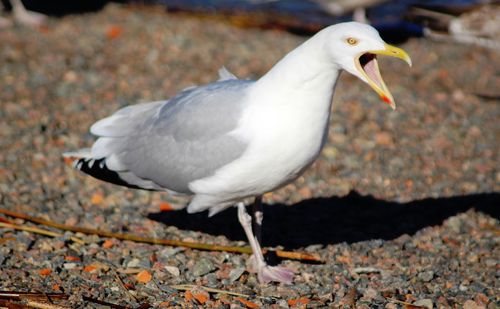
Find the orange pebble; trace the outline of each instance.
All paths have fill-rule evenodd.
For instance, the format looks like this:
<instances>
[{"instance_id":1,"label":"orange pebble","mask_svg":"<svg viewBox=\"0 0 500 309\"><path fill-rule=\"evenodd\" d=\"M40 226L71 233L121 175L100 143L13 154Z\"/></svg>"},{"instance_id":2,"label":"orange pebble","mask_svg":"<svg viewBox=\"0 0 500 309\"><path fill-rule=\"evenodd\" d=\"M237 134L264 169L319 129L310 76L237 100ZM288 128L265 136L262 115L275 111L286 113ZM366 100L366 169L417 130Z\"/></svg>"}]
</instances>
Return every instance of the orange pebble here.
<instances>
[{"instance_id":1,"label":"orange pebble","mask_svg":"<svg viewBox=\"0 0 500 309\"><path fill-rule=\"evenodd\" d=\"M120 26L119 26L114 25L109 27L106 33L107 38L110 39L114 39L118 37L122 34L123 30Z\"/></svg>"},{"instance_id":2,"label":"orange pebble","mask_svg":"<svg viewBox=\"0 0 500 309\"><path fill-rule=\"evenodd\" d=\"M236 297L235 300L238 301L248 308L252 309L257 308L259 308L259 305L253 302L247 300L241 297Z\"/></svg>"},{"instance_id":3,"label":"orange pebble","mask_svg":"<svg viewBox=\"0 0 500 309\"><path fill-rule=\"evenodd\" d=\"M97 269L94 265L88 265L86 266L85 266L83 270L86 272L91 272Z\"/></svg>"},{"instance_id":4,"label":"orange pebble","mask_svg":"<svg viewBox=\"0 0 500 309\"><path fill-rule=\"evenodd\" d=\"M95 205L98 205L102 203L104 199L103 195L99 193L94 193L96 194L93 194L91 199L91 203Z\"/></svg>"},{"instance_id":5,"label":"orange pebble","mask_svg":"<svg viewBox=\"0 0 500 309\"><path fill-rule=\"evenodd\" d=\"M152 275L146 270L142 270L144 271L139 272L136 276L137 281L141 283L147 283L152 279Z\"/></svg>"},{"instance_id":6,"label":"orange pebble","mask_svg":"<svg viewBox=\"0 0 500 309\"><path fill-rule=\"evenodd\" d=\"M288 305L292 307L297 306L303 306L307 305L310 301L311 300L306 297L302 297L297 299L292 299L288 300Z\"/></svg>"},{"instance_id":7,"label":"orange pebble","mask_svg":"<svg viewBox=\"0 0 500 309\"><path fill-rule=\"evenodd\" d=\"M52 270L48 268L44 268L46 269L40 269L39 272L40 275L45 276L50 275L52 272Z\"/></svg>"},{"instance_id":8,"label":"orange pebble","mask_svg":"<svg viewBox=\"0 0 500 309\"><path fill-rule=\"evenodd\" d=\"M70 255L66 255L68 256L65 256L65 261L74 262L78 262L82 260L79 257Z\"/></svg>"},{"instance_id":9,"label":"orange pebble","mask_svg":"<svg viewBox=\"0 0 500 309\"><path fill-rule=\"evenodd\" d=\"M187 302L191 302L194 298L193 294L189 291L186 291L184 295L185 298Z\"/></svg>"},{"instance_id":10,"label":"orange pebble","mask_svg":"<svg viewBox=\"0 0 500 309\"><path fill-rule=\"evenodd\" d=\"M173 207L167 202L161 202L159 206L161 212L162 211L172 211L173 209Z\"/></svg>"},{"instance_id":11,"label":"orange pebble","mask_svg":"<svg viewBox=\"0 0 500 309\"><path fill-rule=\"evenodd\" d=\"M114 246L114 242L111 240L108 239L104 241L102 245L103 248L108 249Z\"/></svg>"}]
</instances>

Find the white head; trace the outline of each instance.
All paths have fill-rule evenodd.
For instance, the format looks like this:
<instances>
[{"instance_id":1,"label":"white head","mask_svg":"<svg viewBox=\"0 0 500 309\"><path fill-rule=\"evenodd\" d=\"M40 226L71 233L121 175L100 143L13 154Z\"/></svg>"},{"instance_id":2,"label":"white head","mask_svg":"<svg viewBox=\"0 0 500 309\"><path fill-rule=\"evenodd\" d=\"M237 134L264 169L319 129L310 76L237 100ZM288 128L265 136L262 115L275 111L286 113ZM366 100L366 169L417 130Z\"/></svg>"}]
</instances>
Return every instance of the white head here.
<instances>
[{"instance_id":1,"label":"white head","mask_svg":"<svg viewBox=\"0 0 500 309\"><path fill-rule=\"evenodd\" d=\"M323 30L327 52L336 65L354 75L371 86L377 92L384 102L388 103L394 110L395 106L393 97L387 88L380 74L376 57L379 55L386 55L395 57L405 60L411 67L411 60L407 53L401 49L390 45L384 42L376 29L368 25L356 22L348 22L331 26Z\"/></svg>"}]
</instances>

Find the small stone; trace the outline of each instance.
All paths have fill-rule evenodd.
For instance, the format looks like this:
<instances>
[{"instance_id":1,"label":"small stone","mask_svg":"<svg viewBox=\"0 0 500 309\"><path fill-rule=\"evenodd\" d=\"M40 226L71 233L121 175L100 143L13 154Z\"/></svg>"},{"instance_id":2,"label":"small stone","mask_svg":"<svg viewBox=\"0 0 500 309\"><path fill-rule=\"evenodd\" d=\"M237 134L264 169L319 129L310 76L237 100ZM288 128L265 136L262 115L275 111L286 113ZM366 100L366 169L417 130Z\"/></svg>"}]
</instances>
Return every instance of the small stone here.
<instances>
[{"instance_id":1,"label":"small stone","mask_svg":"<svg viewBox=\"0 0 500 309\"><path fill-rule=\"evenodd\" d=\"M466 300L463 305L463 309L483 309L486 307L478 305L477 303L472 300Z\"/></svg>"},{"instance_id":2,"label":"small stone","mask_svg":"<svg viewBox=\"0 0 500 309\"><path fill-rule=\"evenodd\" d=\"M182 251L182 248L178 247L167 247L158 252L158 254L157 254L159 257L160 258L166 259L171 257Z\"/></svg>"},{"instance_id":3,"label":"small stone","mask_svg":"<svg viewBox=\"0 0 500 309\"><path fill-rule=\"evenodd\" d=\"M415 301L412 305L424 307L430 309L434 308L433 307L433 303L431 299L420 299L422 300Z\"/></svg>"},{"instance_id":4,"label":"small stone","mask_svg":"<svg viewBox=\"0 0 500 309\"><path fill-rule=\"evenodd\" d=\"M216 288L220 282L216 274L212 272L213 273L210 273L205 276L204 277L204 281L205 281L207 286L211 288Z\"/></svg>"},{"instance_id":5,"label":"small stone","mask_svg":"<svg viewBox=\"0 0 500 309\"><path fill-rule=\"evenodd\" d=\"M387 132L380 132L375 134L375 141L378 145L385 146L389 146L393 145L393 139L391 134Z\"/></svg>"},{"instance_id":6,"label":"small stone","mask_svg":"<svg viewBox=\"0 0 500 309\"><path fill-rule=\"evenodd\" d=\"M141 261L139 259L135 258L134 258L128 262L126 266L128 267L126 268L135 268L139 266Z\"/></svg>"},{"instance_id":7,"label":"small stone","mask_svg":"<svg viewBox=\"0 0 500 309\"><path fill-rule=\"evenodd\" d=\"M279 307L280 308L289 308L288 302L286 300L282 299L283 300L279 300L277 303L277 304Z\"/></svg>"},{"instance_id":8,"label":"small stone","mask_svg":"<svg viewBox=\"0 0 500 309\"><path fill-rule=\"evenodd\" d=\"M363 297L367 299L367 300L371 300L377 297L378 296L378 292L374 289L372 288L368 288L364 291L363 296Z\"/></svg>"},{"instance_id":9,"label":"small stone","mask_svg":"<svg viewBox=\"0 0 500 309\"><path fill-rule=\"evenodd\" d=\"M434 277L434 272L430 270L426 271L424 271L419 273L418 275L418 279L424 282L428 282L432 280Z\"/></svg>"},{"instance_id":10,"label":"small stone","mask_svg":"<svg viewBox=\"0 0 500 309\"><path fill-rule=\"evenodd\" d=\"M194 264L192 272L194 276L202 276L212 271L216 268L213 263L209 259L203 258Z\"/></svg>"},{"instance_id":11,"label":"small stone","mask_svg":"<svg viewBox=\"0 0 500 309\"><path fill-rule=\"evenodd\" d=\"M300 195L303 199L308 199L312 197L312 192L310 188L308 187L304 187L298 190L298 191Z\"/></svg>"},{"instance_id":12,"label":"small stone","mask_svg":"<svg viewBox=\"0 0 500 309\"><path fill-rule=\"evenodd\" d=\"M294 284L293 287L294 290L297 291L298 294L302 296L311 294L311 288L309 285L305 284Z\"/></svg>"},{"instance_id":13,"label":"small stone","mask_svg":"<svg viewBox=\"0 0 500 309\"><path fill-rule=\"evenodd\" d=\"M311 253L316 253L320 251L323 247L324 246L320 244L316 244L314 245L310 245L305 248L305 251Z\"/></svg>"},{"instance_id":14,"label":"small stone","mask_svg":"<svg viewBox=\"0 0 500 309\"><path fill-rule=\"evenodd\" d=\"M66 269L70 270L76 268L77 264L75 263L64 263L63 266L64 269Z\"/></svg>"},{"instance_id":15,"label":"small stone","mask_svg":"<svg viewBox=\"0 0 500 309\"><path fill-rule=\"evenodd\" d=\"M231 283L239 279L243 273L244 273L245 269L244 267L239 267L232 269L229 274L229 282Z\"/></svg>"},{"instance_id":16,"label":"small stone","mask_svg":"<svg viewBox=\"0 0 500 309\"><path fill-rule=\"evenodd\" d=\"M291 287L285 286L278 286L277 288L277 292L278 292L280 297L285 298L294 298L298 297L298 293L293 289Z\"/></svg>"},{"instance_id":17,"label":"small stone","mask_svg":"<svg viewBox=\"0 0 500 309\"><path fill-rule=\"evenodd\" d=\"M377 273L381 273L381 270L374 267L358 267L354 269L353 268L353 272L357 274L364 274Z\"/></svg>"},{"instance_id":18,"label":"small stone","mask_svg":"<svg viewBox=\"0 0 500 309\"><path fill-rule=\"evenodd\" d=\"M261 296L266 297L280 297L280 296L276 289L276 286L272 285L270 285L262 287L260 292Z\"/></svg>"},{"instance_id":19,"label":"small stone","mask_svg":"<svg viewBox=\"0 0 500 309\"><path fill-rule=\"evenodd\" d=\"M175 277L178 277L180 275L180 271L178 267L172 266L168 266L168 265L164 267L165 269L166 270Z\"/></svg>"},{"instance_id":20,"label":"small stone","mask_svg":"<svg viewBox=\"0 0 500 309\"><path fill-rule=\"evenodd\" d=\"M449 218L446 223L450 227L452 231L456 233L460 233L460 228L461 230L462 223L459 217L458 216L454 216L454 217Z\"/></svg>"}]
</instances>

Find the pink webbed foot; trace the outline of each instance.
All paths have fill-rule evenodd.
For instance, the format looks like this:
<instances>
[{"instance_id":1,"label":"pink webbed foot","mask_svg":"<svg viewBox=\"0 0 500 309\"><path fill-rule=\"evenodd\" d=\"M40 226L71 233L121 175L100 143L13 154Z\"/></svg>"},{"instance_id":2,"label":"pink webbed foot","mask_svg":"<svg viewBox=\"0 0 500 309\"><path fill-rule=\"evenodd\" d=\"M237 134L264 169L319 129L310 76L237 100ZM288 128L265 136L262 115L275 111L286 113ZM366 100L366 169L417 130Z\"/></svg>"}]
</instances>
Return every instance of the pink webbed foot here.
<instances>
[{"instance_id":1,"label":"pink webbed foot","mask_svg":"<svg viewBox=\"0 0 500 309\"><path fill-rule=\"evenodd\" d=\"M294 272L291 270L284 267L276 266L270 266L266 265L259 268L257 275L258 275L259 282L263 283L267 283L272 281L286 284L290 284L293 282Z\"/></svg>"},{"instance_id":2,"label":"pink webbed foot","mask_svg":"<svg viewBox=\"0 0 500 309\"><path fill-rule=\"evenodd\" d=\"M288 268L277 266L270 266L256 258L255 255L252 255L249 260L247 265L250 272L257 273L258 278L260 283L278 282L286 284L290 284L293 282L294 272Z\"/></svg>"}]
</instances>

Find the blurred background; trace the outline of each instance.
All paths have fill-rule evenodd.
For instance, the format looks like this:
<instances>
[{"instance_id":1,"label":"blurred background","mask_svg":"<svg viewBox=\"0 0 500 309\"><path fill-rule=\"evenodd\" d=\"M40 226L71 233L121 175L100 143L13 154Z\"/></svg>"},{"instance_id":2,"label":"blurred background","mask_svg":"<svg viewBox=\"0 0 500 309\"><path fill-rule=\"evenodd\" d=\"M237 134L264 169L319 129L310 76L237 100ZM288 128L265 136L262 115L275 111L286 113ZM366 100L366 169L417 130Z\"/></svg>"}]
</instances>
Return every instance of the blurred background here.
<instances>
[{"instance_id":1,"label":"blurred background","mask_svg":"<svg viewBox=\"0 0 500 309\"><path fill-rule=\"evenodd\" d=\"M108 2L162 6L169 12L221 19L241 27L279 28L300 34L311 34L330 24L354 19L371 23L380 31L385 39L391 41L400 41L412 36L423 36L426 29L458 34L462 32L484 36L491 36L498 31L498 25L480 25L498 19L498 0L452 0L448 1L426 0L311 0L191 0L184 1L174 0L117 0L61 1L25 0L21 2L29 10L52 16L61 16L101 10ZM10 12L21 0L2 0L5 10ZM449 25L461 18L460 25Z\"/></svg>"}]
</instances>

